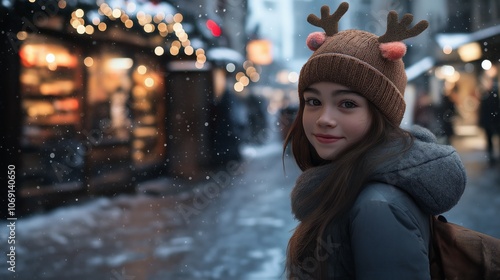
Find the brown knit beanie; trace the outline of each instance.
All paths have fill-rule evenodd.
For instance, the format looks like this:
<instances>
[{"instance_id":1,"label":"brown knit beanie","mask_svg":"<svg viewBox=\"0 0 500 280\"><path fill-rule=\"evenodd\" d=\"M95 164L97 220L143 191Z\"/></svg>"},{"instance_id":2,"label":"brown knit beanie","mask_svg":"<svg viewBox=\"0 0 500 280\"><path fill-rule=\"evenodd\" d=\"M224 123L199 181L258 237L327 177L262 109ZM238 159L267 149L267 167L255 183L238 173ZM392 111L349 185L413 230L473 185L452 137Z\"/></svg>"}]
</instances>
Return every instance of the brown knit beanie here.
<instances>
[{"instance_id":1,"label":"brown knit beanie","mask_svg":"<svg viewBox=\"0 0 500 280\"><path fill-rule=\"evenodd\" d=\"M377 36L371 33L359 30L349 30L338 32L338 22L348 8L348 3L342 2L334 14L330 15L329 7L324 5L321 9L321 19L311 13L307 19L310 24L323 28L326 33L314 32L307 37L307 45L314 52L302 68L300 73L298 89L301 94L310 85L317 82L327 81L341 84L362 95L370 101L396 126L400 125L405 109L404 93L407 81L404 65L402 58L406 52L406 45L401 40L416 36L425 30L428 26L428 21L421 21L411 29L407 28L414 18L411 14L406 14L398 23L398 14L394 11L389 12L387 23L387 32L382 36Z\"/></svg>"}]
</instances>

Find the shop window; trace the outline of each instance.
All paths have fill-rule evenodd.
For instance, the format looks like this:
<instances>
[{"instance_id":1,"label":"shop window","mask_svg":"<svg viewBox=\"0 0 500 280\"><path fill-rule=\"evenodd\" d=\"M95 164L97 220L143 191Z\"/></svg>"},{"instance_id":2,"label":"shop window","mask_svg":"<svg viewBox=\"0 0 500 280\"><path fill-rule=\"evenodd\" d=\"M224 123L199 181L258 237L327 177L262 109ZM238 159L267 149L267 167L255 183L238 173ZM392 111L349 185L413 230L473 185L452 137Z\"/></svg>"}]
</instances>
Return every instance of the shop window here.
<instances>
[{"instance_id":1,"label":"shop window","mask_svg":"<svg viewBox=\"0 0 500 280\"><path fill-rule=\"evenodd\" d=\"M88 87L87 102L89 110L88 121L89 130L96 136L96 144L100 145L118 142L125 142L130 140L130 133L132 124L130 106L130 95L132 84L130 77L130 72L133 65L133 59L119 53L104 50L99 53L94 54L88 57L93 62L87 63L88 75Z\"/></svg>"},{"instance_id":2,"label":"shop window","mask_svg":"<svg viewBox=\"0 0 500 280\"><path fill-rule=\"evenodd\" d=\"M133 81L132 98L132 110L134 118L133 125L133 132L132 159L136 166L141 167L151 166L160 162L164 159L165 153L165 137L164 133L165 129L164 119L165 113L165 102L163 98L165 96L165 92L162 72L157 70L151 59L145 56L138 56L136 60L136 65L132 74Z\"/></svg>"},{"instance_id":3,"label":"shop window","mask_svg":"<svg viewBox=\"0 0 500 280\"><path fill-rule=\"evenodd\" d=\"M81 186L82 182L84 152L81 143L77 140L77 132L81 127L82 68L78 59L80 50L71 47L62 41L46 36L31 34L24 42L19 51L21 65L20 78L21 107L23 114L21 140L24 183L23 185L22 194L27 194L35 192L45 192L46 188L58 186L62 188L69 188Z\"/></svg>"},{"instance_id":4,"label":"shop window","mask_svg":"<svg viewBox=\"0 0 500 280\"><path fill-rule=\"evenodd\" d=\"M160 164L164 157L165 144L164 135L164 100L163 73L159 72L150 56L145 56L138 55L124 49L118 49L111 46L103 46L91 53L86 58L88 91L86 100L89 113L86 116L86 128L93 136L93 148L90 154L89 159L91 182L96 185L113 181L117 184L115 178L129 178L123 174L130 174L131 169L139 172Z\"/></svg>"}]
</instances>

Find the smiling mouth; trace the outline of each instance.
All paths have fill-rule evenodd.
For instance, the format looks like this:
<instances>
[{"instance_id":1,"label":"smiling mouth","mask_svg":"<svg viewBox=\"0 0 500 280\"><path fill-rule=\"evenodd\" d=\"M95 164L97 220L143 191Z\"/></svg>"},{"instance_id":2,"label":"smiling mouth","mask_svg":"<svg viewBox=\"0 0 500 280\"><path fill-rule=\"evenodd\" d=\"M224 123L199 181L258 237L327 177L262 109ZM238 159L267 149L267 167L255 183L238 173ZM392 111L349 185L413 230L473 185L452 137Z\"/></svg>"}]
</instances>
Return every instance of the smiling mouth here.
<instances>
[{"instance_id":1,"label":"smiling mouth","mask_svg":"<svg viewBox=\"0 0 500 280\"><path fill-rule=\"evenodd\" d=\"M336 142L342 138L338 137L329 135L315 134L314 135L315 137L318 142L325 144L332 143Z\"/></svg>"}]
</instances>

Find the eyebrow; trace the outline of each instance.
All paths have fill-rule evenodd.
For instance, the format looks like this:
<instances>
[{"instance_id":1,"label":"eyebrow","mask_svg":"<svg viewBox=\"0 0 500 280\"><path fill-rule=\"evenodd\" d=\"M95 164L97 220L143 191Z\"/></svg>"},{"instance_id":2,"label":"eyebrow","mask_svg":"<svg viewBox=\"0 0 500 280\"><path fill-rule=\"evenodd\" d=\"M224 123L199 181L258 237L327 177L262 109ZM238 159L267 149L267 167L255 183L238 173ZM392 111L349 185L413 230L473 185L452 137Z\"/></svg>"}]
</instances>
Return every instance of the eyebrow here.
<instances>
[{"instance_id":1,"label":"eyebrow","mask_svg":"<svg viewBox=\"0 0 500 280\"><path fill-rule=\"evenodd\" d=\"M360 93L349 89L344 89L346 90L340 90L332 91L331 93L335 95L340 94L356 94L362 96ZM304 90L304 94L306 92L314 93L312 94L320 95L320 91L314 88L309 87Z\"/></svg>"}]
</instances>

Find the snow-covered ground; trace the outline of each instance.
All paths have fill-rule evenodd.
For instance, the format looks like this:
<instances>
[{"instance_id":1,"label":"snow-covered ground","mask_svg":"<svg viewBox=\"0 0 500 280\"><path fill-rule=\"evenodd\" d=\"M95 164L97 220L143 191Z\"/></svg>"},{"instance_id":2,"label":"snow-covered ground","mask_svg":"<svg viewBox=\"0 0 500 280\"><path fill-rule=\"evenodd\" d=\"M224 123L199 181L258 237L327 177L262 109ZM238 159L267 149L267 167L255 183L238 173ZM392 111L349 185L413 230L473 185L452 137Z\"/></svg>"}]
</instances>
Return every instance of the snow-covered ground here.
<instances>
[{"instance_id":1,"label":"snow-covered ground","mask_svg":"<svg viewBox=\"0 0 500 280\"><path fill-rule=\"evenodd\" d=\"M8 272L5 261L0 264L0 279L14 279L227 279L276 279L282 276L286 244L295 223L292 219L289 207L289 192L299 171L290 162L290 158L285 158L287 175L284 174L281 156L282 146L277 141L261 146L246 146L242 149L245 159L237 164L238 175L223 169L216 172L207 181L189 186L189 190L175 195L168 194L173 181L168 178L159 178L143 184L136 195L119 195L115 197L102 197L30 216L17 221L16 232L16 273ZM9 230L1 230L0 240L7 240ZM6 229L6 221L1 221L0 226Z\"/></svg>"}]
</instances>

